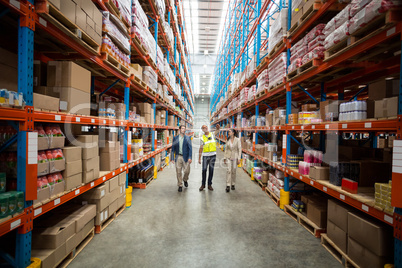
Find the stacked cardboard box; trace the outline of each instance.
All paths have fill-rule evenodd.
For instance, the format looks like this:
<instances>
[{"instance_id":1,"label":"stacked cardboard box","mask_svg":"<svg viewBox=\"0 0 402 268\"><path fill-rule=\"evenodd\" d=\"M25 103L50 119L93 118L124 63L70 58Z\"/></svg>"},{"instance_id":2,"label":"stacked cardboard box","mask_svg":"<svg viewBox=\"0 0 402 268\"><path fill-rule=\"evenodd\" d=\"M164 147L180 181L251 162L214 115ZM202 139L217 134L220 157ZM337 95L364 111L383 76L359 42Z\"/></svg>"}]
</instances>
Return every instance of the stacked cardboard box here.
<instances>
[{"instance_id":1,"label":"stacked cardboard box","mask_svg":"<svg viewBox=\"0 0 402 268\"><path fill-rule=\"evenodd\" d=\"M100 169L103 171L109 171L114 170L120 167L120 143L117 141L106 141L105 146L100 148L100 162L101 160Z\"/></svg>"},{"instance_id":2,"label":"stacked cardboard box","mask_svg":"<svg viewBox=\"0 0 402 268\"><path fill-rule=\"evenodd\" d=\"M85 183L91 182L99 177L100 166L99 165L99 154L98 135L77 135L77 140L82 147L82 182Z\"/></svg>"},{"instance_id":3,"label":"stacked cardboard box","mask_svg":"<svg viewBox=\"0 0 402 268\"><path fill-rule=\"evenodd\" d=\"M65 181L65 191L68 191L82 185L82 148L77 146L70 146L63 148L63 153L65 158L66 164L67 169L63 173L63 177Z\"/></svg>"},{"instance_id":4,"label":"stacked cardboard box","mask_svg":"<svg viewBox=\"0 0 402 268\"><path fill-rule=\"evenodd\" d=\"M90 204L96 204L96 210L95 225L100 225L103 223L120 208L125 205L125 196L126 172L114 177L108 181L93 189L85 193L79 197L79 200L83 202L87 202Z\"/></svg>"},{"instance_id":5,"label":"stacked cardboard box","mask_svg":"<svg viewBox=\"0 0 402 268\"><path fill-rule=\"evenodd\" d=\"M334 242L345 254L347 253L348 227L348 212L352 211L350 207L344 205L334 200L330 199L328 202L328 211L327 232L328 238Z\"/></svg>"},{"instance_id":6,"label":"stacked cardboard box","mask_svg":"<svg viewBox=\"0 0 402 268\"><path fill-rule=\"evenodd\" d=\"M394 214L394 208L391 204L392 180L387 183L375 183L375 206L384 211L390 214Z\"/></svg>"},{"instance_id":7,"label":"stacked cardboard box","mask_svg":"<svg viewBox=\"0 0 402 268\"><path fill-rule=\"evenodd\" d=\"M143 146L143 140L141 139L133 139L131 148L131 152L133 155L133 159L138 159L144 155Z\"/></svg>"},{"instance_id":8,"label":"stacked cardboard box","mask_svg":"<svg viewBox=\"0 0 402 268\"><path fill-rule=\"evenodd\" d=\"M168 126L173 127L175 126L175 117L173 115L169 115L168 118Z\"/></svg>"},{"instance_id":9,"label":"stacked cardboard box","mask_svg":"<svg viewBox=\"0 0 402 268\"><path fill-rule=\"evenodd\" d=\"M96 205L70 205L64 206L51 214L46 214L46 216L39 219L35 220L35 227L32 233L32 247L31 256L41 259L41 268L50 268L55 267L67 256L74 251L77 246L93 231L94 225L94 218L96 214Z\"/></svg>"},{"instance_id":10,"label":"stacked cardboard box","mask_svg":"<svg viewBox=\"0 0 402 268\"><path fill-rule=\"evenodd\" d=\"M141 118L141 122L149 124L154 124L154 111L151 104L149 103L134 103L135 106L138 114L140 114Z\"/></svg>"},{"instance_id":11,"label":"stacked cardboard box","mask_svg":"<svg viewBox=\"0 0 402 268\"><path fill-rule=\"evenodd\" d=\"M90 106L91 72L72 62L68 61L49 61L47 69L47 87L43 87L35 88L35 92L60 99L60 105L59 109L66 112L85 115L90 115Z\"/></svg>"},{"instance_id":12,"label":"stacked cardboard box","mask_svg":"<svg viewBox=\"0 0 402 268\"><path fill-rule=\"evenodd\" d=\"M326 228L327 220L327 201L329 200L318 195L305 195L304 197L303 195L301 201L305 204L306 208L307 218L309 219L320 228Z\"/></svg>"},{"instance_id":13,"label":"stacked cardboard box","mask_svg":"<svg viewBox=\"0 0 402 268\"><path fill-rule=\"evenodd\" d=\"M348 237L347 254L359 267L384 267L385 263L392 263L393 245L393 237L392 228L381 223L352 212L348 212Z\"/></svg>"}]
</instances>

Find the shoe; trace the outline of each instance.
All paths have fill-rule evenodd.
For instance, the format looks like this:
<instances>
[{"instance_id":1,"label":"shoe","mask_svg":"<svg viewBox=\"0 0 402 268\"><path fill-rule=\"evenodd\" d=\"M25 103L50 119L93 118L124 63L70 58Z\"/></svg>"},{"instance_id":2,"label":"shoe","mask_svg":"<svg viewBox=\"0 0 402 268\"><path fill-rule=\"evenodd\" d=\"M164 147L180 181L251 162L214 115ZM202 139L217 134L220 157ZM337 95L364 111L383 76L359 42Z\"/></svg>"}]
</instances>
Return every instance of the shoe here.
<instances>
[{"instance_id":1,"label":"shoe","mask_svg":"<svg viewBox=\"0 0 402 268\"><path fill-rule=\"evenodd\" d=\"M232 185L231 188L231 190L235 190L235 185Z\"/></svg>"},{"instance_id":2,"label":"shoe","mask_svg":"<svg viewBox=\"0 0 402 268\"><path fill-rule=\"evenodd\" d=\"M228 185L226 188L226 192L230 192L230 187Z\"/></svg>"},{"instance_id":3,"label":"shoe","mask_svg":"<svg viewBox=\"0 0 402 268\"><path fill-rule=\"evenodd\" d=\"M213 191L214 190L210 184L208 187L208 190Z\"/></svg>"},{"instance_id":4,"label":"shoe","mask_svg":"<svg viewBox=\"0 0 402 268\"><path fill-rule=\"evenodd\" d=\"M186 181L184 181L184 186L187 187L188 187L188 182Z\"/></svg>"},{"instance_id":5,"label":"shoe","mask_svg":"<svg viewBox=\"0 0 402 268\"><path fill-rule=\"evenodd\" d=\"M182 187L179 187L178 190L178 192L182 192Z\"/></svg>"},{"instance_id":6,"label":"shoe","mask_svg":"<svg viewBox=\"0 0 402 268\"><path fill-rule=\"evenodd\" d=\"M203 191L205 187L205 185L202 185L199 189L199 191Z\"/></svg>"}]
</instances>

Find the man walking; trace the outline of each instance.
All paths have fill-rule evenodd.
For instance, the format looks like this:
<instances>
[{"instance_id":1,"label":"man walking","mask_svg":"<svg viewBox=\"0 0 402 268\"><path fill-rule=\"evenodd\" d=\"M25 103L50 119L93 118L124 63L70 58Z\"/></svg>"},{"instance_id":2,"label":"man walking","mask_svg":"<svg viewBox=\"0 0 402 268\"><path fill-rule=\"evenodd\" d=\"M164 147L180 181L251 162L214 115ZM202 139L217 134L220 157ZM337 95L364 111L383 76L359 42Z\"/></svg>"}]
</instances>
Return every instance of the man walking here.
<instances>
[{"instance_id":1,"label":"man walking","mask_svg":"<svg viewBox=\"0 0 402 268\"><path fill-rule=\"evenodd\" d=\"M199 152L199 162L201 165L201 155L202 157L202 184L199 190L201 191L205 188L206 180L207 169L209 169L208 182L208 189L213 191L212 182L214 167L216 159L216 141L213 134L209 131L207 126L203 124L202 129L204 133L201 138L201 142Z\"/></svg>"},{"instance_id":2,"label":"man walking","mask_svg":"<svg viewBox=\"0 0 402 268\"><path fill-rule=\"evenodd\" d=\"M182 193L183 183L184 179L184 186L188 188L188 181L190 170L190 165L192 162L192 146L190 137L185 136L186 128L183 124L179 128L179 134L173 138L173 142L171 156L171 161L176 163L176 168L178 187L178 191ZM184 174L181 173L184 169Z\"/></svg>"}]
</instances>

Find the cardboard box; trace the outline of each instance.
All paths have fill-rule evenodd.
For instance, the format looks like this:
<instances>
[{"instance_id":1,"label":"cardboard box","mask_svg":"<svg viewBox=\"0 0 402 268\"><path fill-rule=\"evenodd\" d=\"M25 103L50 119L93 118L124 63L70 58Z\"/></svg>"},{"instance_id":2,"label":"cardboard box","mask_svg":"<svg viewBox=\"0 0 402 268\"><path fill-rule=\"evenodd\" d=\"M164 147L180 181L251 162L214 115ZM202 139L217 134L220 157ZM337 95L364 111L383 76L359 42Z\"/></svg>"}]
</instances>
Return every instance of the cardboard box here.
<instances>
[{"instance_id":1,"label":"cardboard box","mask_svg":"<svg viewBox=\"0 0 402 268\"><path fill-rule=\"evenodd\" d=\"M347 253L348 257L352 259L359 267L383 268L385 264L390 263L392 263L392 258L386 257L381 257L376 255L368 249L349 236L348 239L348 244Z\"/></svg>"},{"instance_id":2,"label":"cardboard box","mask_svg":"<svg viewBox=\"0 0 402 268\"><path fill-rule=\"evenodd\" d=\"M316 111L318 107L317 108L317 104L306 104L302 105L302 111L306 111L304 112L311 111Z\"/></svg>"},{"instance_id":3,"label":"cardboard box","mask_svg":"<svg viewBox=\"0 0 402 268\"><path fill-rule=\"evenodd\" d=\"M98 150L99 152L98 146L95 146L91 147L82 148L82 159L85 160L97 157L99 155Z\"/></svg>"},{"instance_id":4,"label":"cardboard box","mask_svg":"<svg viewBox=\"0 0 402 268\"><path fill-rule=\"evenodd\" d=\"M371 100L381 100L385 98L389 98L398 95L399 91L399 80L384 80L386 79L369 84L368 93L370 101Z\"/></svg>"},{"instance_id":5,"label":"cardboard box","mask_svg":"<svg viewBox=\"0 0 402 268\"><path fill-rule=\"evenodd\" d=\"M60 90L60 110L63 111L70 113L77 114L86 115L90 115L90 93L85 92L71 87L61 87Z\"/></svg>"},{"instance_id":6,"label":"cardboard box","mask_svg":"<svg viewBox=\"0 0 402 268\"><path fill-rule=\"evenodd\" d=\"M105 184L103 184L83 194L83 198L90 199L100 199L107 195L109 193L109 189L107 185Z\"/></svg>"},{"instance_id":7,"label":"cardboard box","mask_svg":"<svg viewBox=\"0 0 402 268\"><path fill-rule=\"evenodd\" d=\"M32 249L56 249L64 244L68 238L75 234L75 222L64 218L60 216L55 216L61 219L59 222L55 222L49 221L52 226L35 226L35 230L32 233Z\"/></svg>"},{"instance_id":8,"label":"cardboard box","mask_svg":"<svg viewBox=\"0 0 402 268\"><path fill-rule=\"evenodd\" d=\"M362 245L370 251L379 256L387 256L391 254L393 242L392 237L392 228L376 222L367 218L351 212L348 212L348 235L352 238L357 242Z\"/></svg>"},{"instance_id":9,"label":"cardboard box","mask_svg":"<svg viewBox=\"0 0 402 268\"><path fill-rule=\"evenodd\" d=\"M82 160L82 166L83 166L82 170L85 171L90 171L96 169L98 166L99 168L99 156L96 157L84 160Z\"/></svg>"},{"instance_id":10,"label":"cardboard box","mask_svg":"<svg viewBox=\"0 0 402 268\"><path fill-rule=\"evenodd\" d=\"M43 189L38 189L37 192L37 199L35 200L33 200L33 205L35 205L49 199L50 197L50 188L48 187Z\"/></svg>"},{"instance_id":11,"label":"cardboard box","mask_svg":"<svg viewBox=\"0 0 402 268\"><path fill-rule=\"evenodd\" d=\"M86 26L87 24L86 19L86 15L84 11L82 10L80 6L76 5L76 12L75 23L82 31L86 32Z\"/></svg>"},{"instance_id":12,"label":"cardboard box","mask_svg":"<svg viewBox=\"0 0 402 268\"><path fill-rule=\"evenodd\" d=\"M137 76L137 77L142 79L143 69L139 64L132 64L130 65L133 70L135 76Z\"/></svg>"},{"instance_id":13,"label":"cardboard box","mask_svg":"<svg viewBox=\"0 0 402 268\"><path fill-rule=\"evenodd\" d=\"M37 175L40 176L46 175L50 173L50 168L49 168L50 166L49 162L45 162L43 163L38 163L37 166Z\"/></svg>"},{"instance_id":14,"label":"cardboard box","mask_svg":"<svg viewBox=\"0 0 402 268\"><path fill-rule=\"evenodd\" d=\"M65 183L65 191L69 191L69 190L73 189L82 185L82 173L78 173L78 174L68 177L64 177Z\"/></svg>"},{"instance_id":15,"label":"cardboard box","mask_svg":"<svg viewBox=\"0 0 402 268\"><path fill-rule=\"evenodd\" d=\"M63 87L71 89L79 90L89 94L91 93L91 72L73 62L69 61L48 61L47 85L57 87ZM59 92L62 94L65 89L64 89ZM85 24L86 26L86 20L84 15ZM87 103L91 103L88 100ZM69 0L65 2L70 2Z\"/></svg>"},{"instance_id":16,"label":"cardboard box","mask_svg":"<svg viewBox=\"0 0 402 268\"><path fill-rule=\"evenodd\" d=\"M53 268L56 264L55 258L54 255L54 250L50 249L32 249L31 252L31 257L39 258L41 261L41 268Z\"/></svg>"},{"instance_id":17,"label":"cardboard box","mask_svg":"<svg viewBox=\"0 0 402 268\"><path fill-rule=\"evenodd\" d=\"M393 117L397 116L398 110L398 97L391 97L393 98L388 98L381 100L376 100L375 103L375 118L392 117Z\"/></svg>"},{"instance_id":18,"label":"cardboard box","mask_svg":"<svg viewBox=\"0 0 402 268\"><path fill-rule=\"evenodd\" d=\"M49 136L51 137L48 137L49 143L49 149L55 149L64 148L65 141L65 137L63 136L57 137L53 136Z\"/></svg>"},{"instance_id":19,"label":"cardboard box","mask_svg":"<svg viewBox=\"0 0 402 268\"><path fill-rule=\"evenodd\" d=\"M353 211L352 208L345 205L333 199L329 199L328 202L328 220L335 224L336 226L342 230L347 233L348 231L348 213Z\"/></svg>"},{"instance_id":20,"label":"cardboard box","mask_svg":"<svg viewBox=\"0 0 402 268\"><path fill-rule=\"evenodd\" d=\"M67 162L72 162L77 161L82 159L82 148L77 146L69 146L63 148L63 154L66 161Z\"/></svg>"},{"instance_id":21,"label":"cardboard box","mask_svg":"<svg viewBox=\"0 0 402 268\"><path fill-rule=\"evenodd\" d=\"M117 203L118 209L122 207L123 206L125 206L126 200L126 196L125 194L121 196L117 199Z\"/></svg>"},{"instance_id":22,"label":"cardboard box","mask_svg":"<svg viewBox=\"0 0 402 268\"><path fill-rule=\"evenodd\" d=\"M83 229L87 223L91 221L96 215L96 206L92 204L87 204L78 209L69 215L73 216L72 218L75 223L75 233L77 233Z\"/></svg>"},{"instance_id":23,"label":"cardboard box","mask_svg":"<svg viewBox=\"0 0 402 268\"><path fill-rule=\"evenodd\" d=\"M389 164L384 162L367 160L362 160L358 161L352 161L349 163L354 163L359 165L359 173L360 173L358 181L358 187L374 187L375 182L384 182L384 183L388 182L391 175L391 169Z\"/></svg>"},{"instance_id":24,"label":"cardboard box","mask_svg":"<svg viewBox=\"0 0 402 268\"><path fill-rule=\"evenodd\" d=\"M33 93L33 106L36 108L40 109L44 109L54 111L59 111L59 101L61 101L57 98L52 97L39 94L35 93Z\"/></svg>"},{"instance_id":25,"label":"cardboard box","mask_svg":"<svg viewBox=\"0 0 402 268\"><path fill-rule=\"evenodd\" d=\"M68 254L74 250L86 237L91 230L93 229L94 225L94 219L91 219L80 231L71 237L66 241L66 253Z\"/></svg>"},{"instance_id":26,"label":"cardboard box","mask_svg":"<svg viewBox=\"0 0 402 268\"><path fill-rule=\"evenodd\" d=\"M319 227L322 228L326 228L327 218L327 208L326 204L318 203L314 202L310 202L310 200L309 199L307 213L307 218L309 219Z\"/></svg>"},{"instance_id":27,"label":"cardboard box","mask_svg":"<svg viewBox=\"0 0 402 268\"><path fill-rule=\"evenodd\" d=\"M82 143L84 145L81 147L92 147L96 145L98 145L98 141L99 141L98 135L80 135L76 137L76 140Z\"/></svg>"},{"instance_id":28,"label":"cardboard box","mask_svg":"<svg viewBox=\"0 0 402 268\"><path fill-rule=\"evenodd\" d=\"M126 185L126 179L127 173L125 172L123 172L119 174L119 186Z\"/></svg>"},{"instance_id":29,"label":"cardboard box","mask_svg":"<svg viewBox=\"0 0 402 268\"><path fill-rule=\"evenodd\" d=\"M117 202L118 204L118 199L115 199L112 203L111 201L111 205L110 203L108 210L109 208L109 214L111 215L117 211L118 207Z\"/></svg>"},{"instance_id":30,"label":"cardboard box","mask_svg":"<svg viewBox=\"0 0 402 268\"><path fill-rule=\"evenodd\" d=\"M92 1L82 1L81 3L81 7L84 13L85 12L91 19L94 15L94 12L95 6Z\"/></svg>"},{"instance_id":31,"label":"cardboard box","mask_svg":"<svg viewBox=\"0 0 402 268\"><path fill-rule=\"evenodd\" d=\"M113 178L109 180L109 191L112 192L119 187L119 176L117 176L113 177Z\"/></svg>"},{"instance_id":32,"label":"cardboard box","mask_svg":"<svg viewBox=\"0 0 402 268\"><path fill-rule=\"evenodd\" d=\"M51 161L49 163L49 169L50 173L61 171L65 170L65 159L61 159L57 160Z\"/></svg>"},{"instance_id":33,"label":"cardboard box","mask_svg":"<svg viewBox=\"0 0 402 268\"><path fill-rule=\"evenodd\" d=\"M59 182L53 185L54 186L50 188L50 196L51 198L60 194L64 192L65 188L65 182L63 181L61 182Z\"/></svg>"},{"instance_id":34,"label":"cardboard box","mask_svg":"<svg viewBox=\"0 0 402 268\"><path fill-rule=\"evenodd\" d=\"M60 10L61 4L61 0L49 0L50 3L55 7Z\"/></svg>"},{"instance_id":35,"label":"cardboard box","mask_svg":"<svg viewBox=\"0 0 402 268\"><path fill-rule=\"evenodd\" d=\"M38 137L38 151L49 149L49 140L47 136L43 137Z\"/></svg>"},{"instance_id":36,"label":"cardboard box","mask_svg":"<svg viewBox=\"0 0 402 268\"><path fill-rule=\"evenodd\" d=\"M345 102L347 101L339 100L328 100L320 102L320 115L321 119L325 121L326 118L326 114L330 113L334 113L338 114L339 112L339 110L340 104Z\"/></svg>"},{"instance_id":37,"label":"cardboard box","mask_svg":"<svg viewBox=\"0 0 402 268\"><path fill-rule=\"evenodd\" d=\"M329 167L315 166L311 166L310 169L309 175L311 179L318 180L329 180Z\"/></svg>"},{"instance_id":38,"label":"cardboard box","mask_svg":"<svg viewBox=\"0 0 402 268\"><path fill-rule=\"evenodd\" d=\"M333 241L346 255L347 251L347 237L348 239L347 232L346 232L337 226L328 219L327 224L327 234L329 239Z\"/></svg>"},{"instance_id":39,"label":"cardboard box","mask_svg":"<svg viewBox=\"0 0 402 268\"><path fill-rule=\"evenodd\" d=\"M95 25L95 32L99 35L103 34L102 33L102 24L103 16L101 12L96 8L94 8L94 14L92 18L93 18ZM142 75L141 76L142 78Z\"/></svg>"},{"instance_id":40,"label":"cardboard box","mask_svg":"<svg viewBox=\"0 0 402 268\"><path fill-rule=\"evenodd\" d=\"M120 143L119 142L111 141L106 141L101 145L103 146L99 148L99 152L102 154L103 153L113 152L119 149L120 145Z\"/></svg>"},{"instance_id":41,"label":"cardboard box","mask_svg":"<svg viewBox=\"0 0 402 268\"><path fill-rule=\"evenodd\" d=\"M263 171L261 181L263 183L267 183L269 178L269 173L267 171Z\"/></svg>"},{"instance_id":42,"label":"cardboard box","mask_svg":"<svg viewBox=\"0 0 402 268\"><path fill-rule=\"evenodd\" d=\"M388 148L388 140L384 138L377 137L377 148Z\"/></svg>"},{"instance_id":43,"label":"cardboard box","mask_svg":"<svg viewBox=\"0 0 402 268\"><path fill-rule=\"evenodd\" d=\"M117 151L113 152L105 153L100 154L100 170L103 171L110 171L119 168L119 166L120 160L118 155L117 157Z\"/></svg>"},{"instance_id":44,"label":"cardboard box","mask_svg":"<svg viewBox=\"0 0 402 268\"><path fill-rule=\"evenodd\" d=\"M103 211L96 214L95 221L95 225L100 225L109 218L109 214L110 215L108 211L108 206L107 208L103 210Z\"/></svg>"},{"instance_id":45,"label":"cardboard box","mask_svg":"<svg viewBox=\"0 0 402 268\"><path fill-rule=\"evenodd\" d=\"M136 106L137 110L138 113L142 115L149 114L151 114L152 110L152 105L149 103L135 103L134 105Z\"/></svg>"},{"instance_id":46,"label":"cardboard box","mask_svg":"<svg viewBox=\"0 0 402 268\"><path fill-rule=\"evenodd\" d=\"M82 170L82 161L80 160L76 161L74 161L66 163L66 167L64 171L62 173L63 178L67 178L77 174L81 174Z\"/></svg>"},{"instance_id":47,"label":"cardboard box","mask_svg":"<svg viewBox=\"0 0 402 268\"><path fill-rule=\"evenodd\" d=\"M82 182L84 183L88 183L94 180L99 178L100 174L99 162L98 162L96 167L93 169L89 171L85 171L81 174L83 174L82 178Z\"/></svg>"},{"instance_id":48,"label":"cardboard box","mask_svg":"<svg viewBox=\"0 0 402 268\"><path fill-rule=\"evenodd\" d=\"M65 17L73 23L75 23L76 13L76 5L73 1L69 0L62 0L64 1L60 1L60 6L59 8L61 12Z\"/></svg>"}]
</instances>

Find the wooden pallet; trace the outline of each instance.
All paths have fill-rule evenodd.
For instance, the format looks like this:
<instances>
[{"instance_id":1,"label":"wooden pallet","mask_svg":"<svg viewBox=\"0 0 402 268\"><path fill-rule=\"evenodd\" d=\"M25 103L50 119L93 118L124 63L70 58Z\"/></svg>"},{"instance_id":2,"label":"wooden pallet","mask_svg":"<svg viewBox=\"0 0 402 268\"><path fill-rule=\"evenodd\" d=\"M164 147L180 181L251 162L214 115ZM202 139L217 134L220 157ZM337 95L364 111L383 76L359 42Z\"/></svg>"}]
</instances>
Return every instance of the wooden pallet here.
<instances>
[{"instance_id":1,"label":"wooden pallet","mask_svg":"<svg viewBox=\"0 0 402 268\"><path fill-rule=\"evenodd\" d=\"M127 28L128 30L131 26L128 22L124 20L119 10L113 1L109 0L108 1L104 1L105 6L106 6L111 13L120 19Z\"/></svg>"},{"instance_id":2,"label":"wooden pallet","mask_svg":"<svg viewBox=\"0 0 402 268\"><path fill-rule=\"evenodd\" d=\"M324 228L319 227L304 215L302 213L294 211L290 205L284 205L284 210L290 217L294 219L301 225L310 233L316 237L318 238L322 235L321 234L326 232L326 229Z\"/></svg>"},{"instance_id":3,"label":"wooden pallet","mask_svg":"<svg viewBox=\"0 0 402 268\"><path fill-rule=\"evenodd\" d=\"M260 91L257 95L256 93L255 99L258 99L266 94L265 90Z\"/></svg>"},{"instance_id":4,"label":"wooden pallet","mask_svg":"<svg viewBox=\"0 0 402 268\"><path fill-rule=\"evenodd\" d=\"M95 233L98 234L99 234L107 227L123 212L125 208L125 204L119 208L118 209L118 210L111 215L109 217L105 222L100 225L95 225Z\"/></svg>"},{"instance_id":5,"label":"wooden pallet","mask_svg":"<svg viewBox=\"0 0 402 268\"><path fill-rule=\"evenodd\" d=\"M316 68L322 64L322 59L313 59L309 61L287 75L287 80L289 81L303 75L308 72Z\"/></svg>"},{"instance_id":6,"label":"wooden pallet","mask_svg":"<svg viewBox=\"0 0 402 268\"><path fill-rule=\"evenodd\" d=\"M67 256L57 265L56 266L56 267L61 268L66 268L76 257L90 242L93 238L94 236L94 232L95 228L92 228L90 232L86 235L84 240Z\"/></svg>"},{"instance_id":7,"label":"wooden pallet","mask_svg":"<svg viewBox=\"0 0 402 268\"><path fill-rule=\"evenodd\" d=\"M369 23L365 26L355 32L350 36L346 37L337 44L328 49L325 53L325 62L345 52L351 48L359 44L363 43L383 31L394 26L397 22L401 20L400 15L401 9L395 10L390 10L385 13L381 16Z\"/></svg>"},{"instance_id":8,"label":"wooden pallet","mask_svg":"<svg viewBox=\"0 0 402 268\"><path fill-rule=\"evenodd\" d=\"M282 39L281 41L277 43L268 55L268 58L272 58L276 53L284 44L284 40Z\"/></svg>"},{"instance_id":9,"label":"wooden pallet","mask_svg":"<svg viewBox=\"0 0 402 268\"><path fill-rule=\"evenodd\" d=\"M133 186L131 187L141 189L146 189L146 188L154 179L154 177L152 177L145 183L130 183L129 186Z\"/></svg>"},{"instance_id":10,"label":"wooden pallet","mask_svg":"<svg viewBox=\"0 0 402 268\"><path fill-rule=\"evenodd\" d=\"M342 264L343 267L350 267L359 268L359 266L352 261L347 255L347 254L340 249L335 243L328 238L327 234L321 234L321 244L338 262Z\"/></svg>"},{"instance_id":11,"label":"wooden pallet","mask_svg":"<svg viewBox=\"0 0 402 268\"><path fill-rule=\"evenodd\" d=\"M275 195L268 187L265 187L265 191L266 193L274 203L275 205L279 207L280 205L280 198Z\"/></svg>"},{"instance_id":12,"label":"wooden pallet","mask_svg":"<svg viewBox=\"0 0 402 268\"><path fill-rule=\"evenodd\" d=\"M105 62L111 67L120 72L125 76L129 77L129 68L128 68L120 63L111 55L107 53L103 52L102 53L102 57L104 61Z\"/></svg>"},{"instance_id":13,"label":"wooden pallet","mask_svg":"<svg viewBox=\"0 0 402 268\"><path fill-rule=\"evenodd\" d=\"M41 0L36 3L36 9L38 14L59 29L68 36L87 49L94 55L99 55L100 45L93 39L84 31L74 23L71 21L52 4L45 0Z\"/></svg>"}]
</instances>

